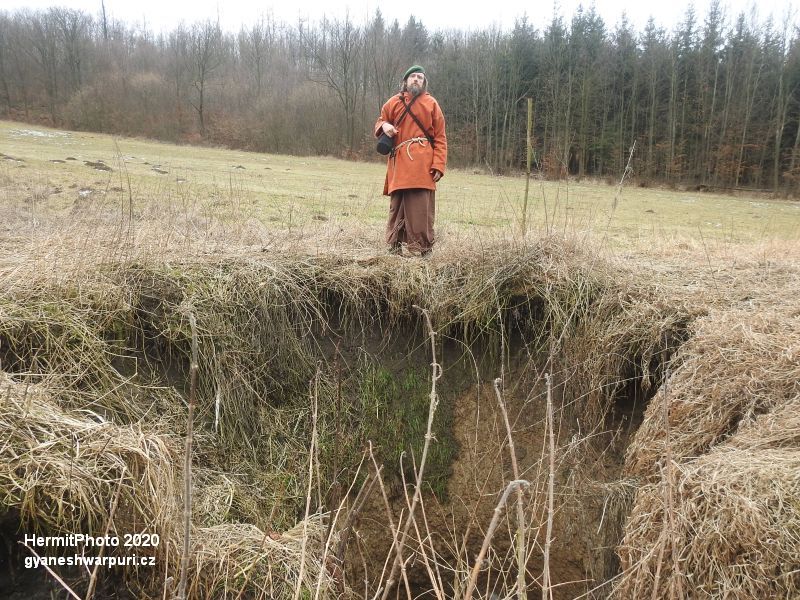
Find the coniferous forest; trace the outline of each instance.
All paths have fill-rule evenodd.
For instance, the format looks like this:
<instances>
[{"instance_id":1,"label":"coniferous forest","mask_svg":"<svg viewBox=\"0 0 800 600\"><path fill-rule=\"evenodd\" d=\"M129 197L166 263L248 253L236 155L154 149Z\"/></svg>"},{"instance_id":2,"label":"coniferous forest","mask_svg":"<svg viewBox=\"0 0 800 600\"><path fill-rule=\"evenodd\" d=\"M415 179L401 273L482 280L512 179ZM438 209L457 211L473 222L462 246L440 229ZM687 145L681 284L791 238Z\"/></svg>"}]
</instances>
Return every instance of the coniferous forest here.
<instances>
[{"instance_id":1,"label":"coniferous forest","mask_svg":"<svg viewBox=\"0 0 800 600\"><path fill-rule=\"evenodd\" d=\"M717 3L704 15L689 9L678 26L668 30L652 20L639 32L621 16L616 23L606 23L594 9L580 9L568 19L555 12L540 29L523 17L509 31L494 27L468 31L428 29L420 18L389 22L378 12L364 23L348 18L289 23L266 17L229 33L213 21L180 24L162 34L97 15L64 8L0 13L0 117L66 128L151 137L171 141L213 144L265 152L376 158L371 130L383 100L397 91L400 76L410 64L424 64L430 84L447 117L451 164L505 173L524 169L528 96L534 99L535 168L548 178L572 176L618 179L628 162L631 147L636 143L631 165L638 182L766 190L793 195L800 190L800 32L787 21L761 20L749 14L727 15Z\"/></svg>"}]
</instances>

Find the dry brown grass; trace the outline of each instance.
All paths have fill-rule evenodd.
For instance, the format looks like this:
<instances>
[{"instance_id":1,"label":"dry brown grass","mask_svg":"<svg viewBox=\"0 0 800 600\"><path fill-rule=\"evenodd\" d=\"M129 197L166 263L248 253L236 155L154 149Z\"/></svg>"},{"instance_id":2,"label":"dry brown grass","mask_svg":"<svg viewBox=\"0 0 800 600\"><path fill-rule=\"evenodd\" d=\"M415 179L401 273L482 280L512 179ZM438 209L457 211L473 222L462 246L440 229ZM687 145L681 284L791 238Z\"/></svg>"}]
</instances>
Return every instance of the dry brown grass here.
<instances>
[{"instance_id":1,"label":"dry brown grass","mask_svg":"<svg viewBox=\"0 0 800 600\"><path fill-rule=\"evenodd\" d=\"M0 372L3 408L0 414L0 490L4 511L17 511L23 532L54 536L81 533L100 537L110 530L112 535L139 532L160 535L160 545L152 550L135 548L139 555L155 555L157 567L128 568L123 575L136 583L141 597L162 597L160 583L168 576L176 580L182 537L176 468L180 461L180 442L175 436L150 432L144 422L121 427L90 410L65 410L39 385L25 385ZM194 528L188 587L190 597L218 597L237 593L243 587L248 598L290 598L302 571L304 589L315 590L321 581L323 591L339 587L317 557L321 557L326 529L324 516L317 514L287 531L268 535L252 524L229 524ZM304 531L309 552L303 570L299 558ZM109 523L112 499L119 495L119 508ZM126 556L127 549L118 548L119 555Z\"/></svg>"},{"instance_id":2,"label":"dry brown grass","mask_svg":"<svg viewBox=\"0 0 800 600\"><path fill-rule=\"evenodd\" d=\"M699 456L728 438L757 417L783 408L800 394L800 313L791 301L783 306L759 309L748 308L714 312L696 322L689 342L683 346L677 359L678 365L671 379L670 422L673 433L671 444L676 461ZM635 442L628 449L628 471L643 477L652 474L664 451L664 439L654 415L648 414Z\"/></svg>"},{"instance_id":3,"label":"dry brown grass","mask_svg":"<svg viewBox=\"0 0 800 600\"><path fill-rule=\"evenodd\" d=\"M0 372L3 408L0 412L0 437L3 441L0 486L6 507L18 510L23 521L40 530L81 532L85 527L94 532L102 532L117 486L121 486L120 504L125 509L118 513L116 526L132 532L143 526L151 526L159 531L166 531L173 516L170 504L162 505L158 496L174 496L174 466L178 455L175 437L144 431L140 425L119 426L88 408L72 411L61 408L42 386L21 383Z\"/></svg>"},{"instance_id":4,"label":"dry brown grass","mask_svg":"<svg viewBox=\"0 0 800 600\"><path fill-rule=\"evenodd\" d=\"M664 509L666 441L655 404L649 406L645 419L627 453L627 471L642 480L619 552L625 569L616 591L619 597L670 597L670 586L679 583L699 597L750 598L795 598L800 592L800 450L800 311L797 307L798 269L776 253L750 267L749 293L728 296L727 307L716 297L707 314L694 322L689 339L675 358L669 393L670 444L677 476L674 488L676 522L668 528ZM735 270L720 273L722 286L742 291ZM665 539L675 540L675 556L670 543L660 552ZM657 570L661 570L659 589L654 591ZM760 278L764 287L752 286Z\"/></svg>"}]
</instances>

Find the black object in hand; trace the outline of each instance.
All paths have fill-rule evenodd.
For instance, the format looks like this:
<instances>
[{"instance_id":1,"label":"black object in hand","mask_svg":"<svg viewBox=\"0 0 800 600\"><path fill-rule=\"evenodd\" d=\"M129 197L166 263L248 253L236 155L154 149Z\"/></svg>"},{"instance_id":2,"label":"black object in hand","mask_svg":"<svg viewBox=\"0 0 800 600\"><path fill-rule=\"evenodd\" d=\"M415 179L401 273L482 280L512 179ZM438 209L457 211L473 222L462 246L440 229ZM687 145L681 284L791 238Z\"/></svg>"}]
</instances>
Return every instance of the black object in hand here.
<instances>
[{"instance_id":1,"label":"black object in hand","mask_svg":"<svg viewBox=\"0 0 800 600\"><path fill-rule=\"evenodd\" d=\"M385 133L382 133L378 139L376 149L379 154L384 155L388 155L392 150L394 146L392 138Z\"/></svg>"}]
</instances>

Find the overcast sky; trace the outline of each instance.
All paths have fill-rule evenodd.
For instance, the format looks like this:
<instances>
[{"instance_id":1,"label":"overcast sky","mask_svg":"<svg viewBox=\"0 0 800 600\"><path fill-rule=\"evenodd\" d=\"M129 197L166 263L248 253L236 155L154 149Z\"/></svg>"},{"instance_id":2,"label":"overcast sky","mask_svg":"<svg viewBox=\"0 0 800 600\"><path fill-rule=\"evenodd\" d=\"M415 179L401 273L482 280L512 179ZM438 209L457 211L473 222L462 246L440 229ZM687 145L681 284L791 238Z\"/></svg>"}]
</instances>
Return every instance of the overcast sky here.
<instances>
[{"instance_id":1,"label":"overcast sky","mask_svg":"<svg viewBox=\"0 0 800 600\"><path fill-rule=\"evenodd\" d=\"M325 15L340 18L348 11L353 21L362 22L379 7L387 21L396 18L403 24L412 14L420 19L429 30L443 28L480 29L494 22L504 28L513 27L514 19L527 13L530 21L539 31L548 23L553 13L553 1L519 0L484 1L466 0L435 0L424 2L409 0L276 0L254 1L250 0L105 0L108 15L131 24L146 22L149 28L155 30L170 29L183 20L187 22L218 17L227 30L238 30L241 24L254 21L260 15L271 13L280 20L294 23L300 18L315 20ZM659 25L671 30L684 16L691 0L658 0L652 3L645 0L597 0L594 5L610 28L617 23L624 11L638 32L642 30L651 14ZM0 0L0 7L7 10L22 8L38 9L56 5L82 9L93 14L99 13L101 0ZM758 23L772 15L776 23L783 23L788 17L793 25L798 23L797 12L787 0L759 0L756 14ZM729 22L742 11L750 14L754 0L720 0ZM577 0L562 0L557 3L559 13L568 20L581 2ZM694 0L693 4L700 22L707 11L710 0ZM584 7L591 3L583 0Z\"/></svg>"}]
</instances>

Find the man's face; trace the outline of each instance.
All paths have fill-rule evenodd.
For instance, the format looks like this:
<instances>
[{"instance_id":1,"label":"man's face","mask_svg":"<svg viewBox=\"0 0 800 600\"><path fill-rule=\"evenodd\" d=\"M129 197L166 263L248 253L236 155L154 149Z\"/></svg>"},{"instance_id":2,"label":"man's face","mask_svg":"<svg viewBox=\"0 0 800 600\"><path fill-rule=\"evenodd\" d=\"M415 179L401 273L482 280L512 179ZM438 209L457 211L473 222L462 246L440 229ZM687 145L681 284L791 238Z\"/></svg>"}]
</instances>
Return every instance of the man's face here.
<instances>
[{"instance_id":1,"label":"man's face","mask_svg":"<svg viewBox=\"0 0 800 600\"><path fill-rule=\"evenodd\" d=\"M425 76L421 73L417 72L409 75L407 79L407 88L410 93L415 96L419 94L422 90L425 82Z\"/></svg>"}]
</instances>

